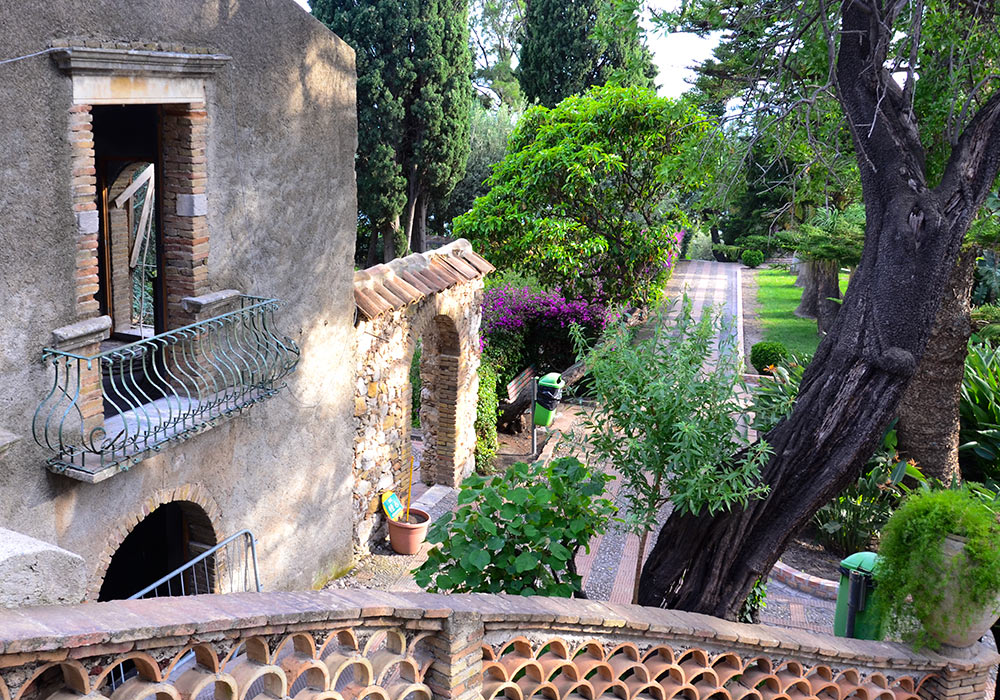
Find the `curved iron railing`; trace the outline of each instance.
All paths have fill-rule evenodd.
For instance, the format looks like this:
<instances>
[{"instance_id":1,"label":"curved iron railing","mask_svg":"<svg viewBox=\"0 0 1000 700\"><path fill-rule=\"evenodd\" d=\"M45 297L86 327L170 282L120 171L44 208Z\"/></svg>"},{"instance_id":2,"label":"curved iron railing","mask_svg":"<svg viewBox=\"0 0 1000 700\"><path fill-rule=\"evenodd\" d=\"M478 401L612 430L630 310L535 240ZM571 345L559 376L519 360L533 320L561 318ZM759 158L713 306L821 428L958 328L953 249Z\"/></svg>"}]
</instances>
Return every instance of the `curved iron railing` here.
<instances>
[{"instance_id":1,"label":"curved iron railing","mask_svg":"<svg viewBox=\"0 0 1000 700\"><path fill-rule=\"evenodd\" d=\"M281 381L295 369L300 353L294 341L274 330L274 314L280 303L274 299L240 296L240 309L90 356L46 348L42 359L55 369L52 387L37 409L32 422L34 441L56 453L47 463L55 471L91 481L128 468L169 442L183 440L224 419L276 394L285 384Z\"/></svg>"}]
</instances>

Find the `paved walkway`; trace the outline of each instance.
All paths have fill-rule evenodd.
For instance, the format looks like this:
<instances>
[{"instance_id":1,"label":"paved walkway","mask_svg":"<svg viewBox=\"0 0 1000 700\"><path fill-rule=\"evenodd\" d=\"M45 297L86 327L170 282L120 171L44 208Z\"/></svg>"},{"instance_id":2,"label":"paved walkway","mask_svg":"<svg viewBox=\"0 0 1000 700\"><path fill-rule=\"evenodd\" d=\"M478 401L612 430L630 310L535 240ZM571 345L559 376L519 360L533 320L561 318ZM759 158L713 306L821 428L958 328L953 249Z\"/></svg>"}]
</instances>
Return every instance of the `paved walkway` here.
<instances>
[{"instance_id":1,"label":"paved walkway","mask_svg":"<svg viewBox=\"0 0 1000 700\"><path fill-rule=\"evenodd\" d=\"M721 310L724 332L732 335L738 352L742 353L742 309L740 265L703 261L685 261L679 264L667 288L667 299L679 299L685 292L691 300L695 317L710 306ZM636 562L639 556L639 538L616 526L592 541L590 552L579 554L576 561L584 582L584 590L591 599L623 603L631 602ZM762 611L761 621L765 623L832 633L833 603L801 593L773 580L768 585L767 607ZM331 583L330 587L365 587L392 590L417 590L409 571L424 560L424 553L408 557L393 554L386 543L377 547L349 576ZM455 490L434 487L421 497L420 504L431 511L433 517L455 507ZM610 486L610 493L621 508L617 478ZM555 441L548 444L542 456L550 456L557 445ZM652 336L655 326L640 330L640 335ZM660 515L664 520L669 511L669 505ZM646 548L652 550L655 533Z\"/></svg>"}]
</instances>

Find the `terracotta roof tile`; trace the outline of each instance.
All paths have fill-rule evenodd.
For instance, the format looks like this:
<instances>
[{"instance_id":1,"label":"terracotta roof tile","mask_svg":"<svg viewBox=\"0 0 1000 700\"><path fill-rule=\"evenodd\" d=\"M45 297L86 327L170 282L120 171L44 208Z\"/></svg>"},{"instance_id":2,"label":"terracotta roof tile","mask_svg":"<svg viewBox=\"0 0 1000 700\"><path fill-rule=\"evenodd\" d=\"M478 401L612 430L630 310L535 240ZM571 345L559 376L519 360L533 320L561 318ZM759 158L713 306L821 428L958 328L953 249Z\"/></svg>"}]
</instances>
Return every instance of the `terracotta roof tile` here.
<instances>
[{"instance_id":1,"label":"terracotta roof tile","mask_svg":"<svg viewBox=\"0 0 1000 700\"><path fill-rule=\"evenodd\" d=\"M495 269L490 263L473 251L467 240L460 239L444 247L421 254L414 254L363 270L354 272L354 293L356 306L362 317L371 319L385 313L403 308L430 295L447 289L457 284L479 279Z\"/></svg>"}]
</instances>

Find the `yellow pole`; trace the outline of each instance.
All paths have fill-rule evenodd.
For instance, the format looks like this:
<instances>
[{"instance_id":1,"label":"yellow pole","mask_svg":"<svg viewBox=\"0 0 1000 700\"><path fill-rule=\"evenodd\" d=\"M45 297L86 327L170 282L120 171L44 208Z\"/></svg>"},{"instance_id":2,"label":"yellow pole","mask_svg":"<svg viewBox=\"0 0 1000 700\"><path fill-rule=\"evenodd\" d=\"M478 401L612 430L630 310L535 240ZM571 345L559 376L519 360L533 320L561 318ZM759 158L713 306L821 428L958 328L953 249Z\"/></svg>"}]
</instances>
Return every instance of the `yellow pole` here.
<instances>
[{"instance_id":1,"label":"yellow pole","mask_svg":"<svg viewBox=\"0 0 1000 700\"><path fill-rule=\"evenodd\" d=\"M414 460L413 454L411 452L411 461L409 473L409 478L406 513L405 520L408 524L409 522L410 506L411 502L412 488L412 483Z\"/></svg>"}]
</instances>

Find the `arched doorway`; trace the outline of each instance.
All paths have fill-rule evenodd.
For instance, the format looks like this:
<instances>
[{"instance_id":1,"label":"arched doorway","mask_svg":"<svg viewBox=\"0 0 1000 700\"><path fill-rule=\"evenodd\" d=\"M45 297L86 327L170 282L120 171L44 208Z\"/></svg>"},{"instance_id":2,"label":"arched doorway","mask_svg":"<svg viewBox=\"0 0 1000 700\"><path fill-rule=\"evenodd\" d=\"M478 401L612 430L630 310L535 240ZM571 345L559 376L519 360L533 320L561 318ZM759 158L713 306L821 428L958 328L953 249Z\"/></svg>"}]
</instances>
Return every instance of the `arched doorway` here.
<instances>
[{"instance_id":1,"label":"arched doorway","mask_svg":"<svg viewBox=\"0 0 1000 700\"><path fill-rule=\"evenodd\" d=\"M458 403L459 373L461 362L461 346L459 334L454 320L447 315L438 314L429 321L421 339L419 416L424 445L421 460L421 479L428 484L444 484L453 487L462 476L462 465L456 465L458 442Z\"/></svg>"},{"instance_id":2,"label":"arched doorway","mask_svg":"<svg viewBox=\"0 0 1000 700\"><path fill-rule=\"evenodd\" d=\"M102 601L128 598L185 564L216 544L217 536L209 517L199 504L187 501L172 501L159 506L135 526L115 551L104 577L97 600ZM164 585L158 595L181 595L214 590L216 575L213 564L206 559L206 565L197 567Z\"/></svg>"}]
</instances>

